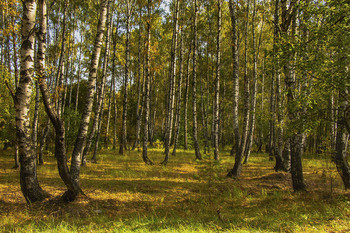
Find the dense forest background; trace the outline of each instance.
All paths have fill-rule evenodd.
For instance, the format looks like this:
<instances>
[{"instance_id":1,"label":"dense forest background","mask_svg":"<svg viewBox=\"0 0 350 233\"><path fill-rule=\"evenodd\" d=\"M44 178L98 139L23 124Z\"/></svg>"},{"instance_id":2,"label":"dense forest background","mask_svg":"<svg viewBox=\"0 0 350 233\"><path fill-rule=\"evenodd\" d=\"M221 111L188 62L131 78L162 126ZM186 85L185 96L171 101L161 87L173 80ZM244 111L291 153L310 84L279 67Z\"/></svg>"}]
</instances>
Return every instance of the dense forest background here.
<instances>
[{"instance_id":1,"label":"dense forest background","mask_svg":"<svg viewBox=\"0 0 350 233\"><path fill-rule=\"evenodd\" d=\"M174 160L178 151L191 151L188 156L199 161L203 158L220 162L223 157L233 156L234 160L220 169L229 178L239 178L245 167L241 164L249 164L252 152L265 153L266 160L273 161L275 171L290 172L293 191L307 191L303 173L303 154L324 158L334 163L345 189L350 188L350 169L347 159L350 125L349 113L350 5L346 0L327 1L269 0L226 1L220 0L191 0L156 1L148 0L97 1L25 0L1 0L1 24L0 141L5 149L12 148L14 168L20 167L20 186L25 199L30 203L45 199L49 195L41 187L37 177L37 165L45 165L45 159L54 156L57 161L59 174L67 189L61 198L69 203L85 193L80 187L80 168L99 162L103 150L118 156L136 151L145 165L159 164L166 166ZM154 156L153 149L163 150L161 156Z\"/></svg>"},{"instance_id":2,"label":"dense forest background","mask_svg":"<svg viewBox=\"0 0 350 233\"><path fill-rule=\"evenodd\" d=\"M350 5L347 0L306 1L292 0L172 0L70 1L54 0L1 0L0 99L0 142L2 146L0 158L0 231L20 231L18 227L34 231L104 231L115 229L123 231L219 231L224 230L248 232L256 231L309 232L331 231L340 232L349 230L349 203L350 167L347 160L350 129L349 109L350 21Z\"/></svg>"}]
</instances>

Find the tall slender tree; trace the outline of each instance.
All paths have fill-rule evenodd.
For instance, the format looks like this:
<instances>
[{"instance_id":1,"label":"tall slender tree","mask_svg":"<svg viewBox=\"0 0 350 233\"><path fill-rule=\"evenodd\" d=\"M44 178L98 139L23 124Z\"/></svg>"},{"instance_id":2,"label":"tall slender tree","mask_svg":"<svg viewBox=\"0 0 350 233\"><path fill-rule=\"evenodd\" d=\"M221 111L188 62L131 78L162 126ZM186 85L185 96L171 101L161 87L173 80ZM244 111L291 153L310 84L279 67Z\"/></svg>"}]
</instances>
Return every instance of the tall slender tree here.
<instances>
[{"instance_id":1,"label":"tall slender tree","mask_svg":"<svg viewBox=\"0 0 350 233\"><path fill-rule=\"evenodd\" d=\"M174 145L172 155L176 155L176 150L178 145L178 141L180 130L181 117L180 110L181 112L182 98L182 89L183 75L183 71L184 49L183 47L184 33L181 26L180 32L179 53L179 76L177 88L176 112L175 115L175 122L174 129L175 127L174 134ZM183 11L181 8L181 15L183 18Z\"/></svg>"},{"instance_id":2,"label":"tall slender tree","mask_svg":"<svg viewBox=\"0 0 350 233\"><path fill-rule=\"evenodd\" d=\"M235 159L235 163L233 168L228 174L229 177L239 177L242 169L242 162L245 150L247 139L248 134L249 118L249 113L250 109L249 104L249 88L248 65L247 51L248 43L248 32L249 12L250 0L248 0L247 3L246 12L245 33L244 38L245 42L244 57L244 98L243 127L242 134L240 142L239 152L238 155L236 153Z\"/></svg>"},{"instance_id":3,"label":"tall slender tree","mask_svg":"<svg viewBox=\"0 0 350 233\"><path fill-rule=\"evenodd\" d=\"M187 62L186 75L185 88L184 107L184 149L187 150L188 148L188 107L189 97L190 79L190 62L192 46L191 42L190 40L190 44L188 52Z\"/></svg>"},{"instance_id":4,"label":"tall slender tree","mask_svg":"<svg viewBox=\"0 0 350 233\"><path fill-rule=\"evenodd\" d=\"M145 94L144 92L145 98L144 97L145 104L144 102L145 108L144 124L143 133L144 131L143 140L143 150L142 157L144 162L148 165L153 165L153 162L149 159L147 154L149 135L148 129L148 125L150 113L150 96L149 98L150 90L150 58L150 54L151 32L151 8L152 0L148 0L147 5L147 12L146 33L146 65L145 70L146 74L145 81Z\"/></svg>"},{"instance_id":5,"label":"tall slender tree","mask_svg":"<svg viewBox=\"0 0 350 233\"><path fill-rule=\"evenodd\" d=\"M166 165L168 163L170 147L171 137L173 124L174 114L175 97L176 69L177 44L178 30L178 26L179 4L179 0L174 0L173 24L173 31L171 51L171 62L169 76L169 91L168 95L167 114L166 118L165 139L165 157L162 163L162 165Z\"/></svg>"},{"instance_id":6,"label":"tall slender tree","mask_svg":"<svg viewBox=\"0 0 350 233\"><path fill-rule=\"evenodd\" d=\"M140 146L140 133L141 127L142 111L143 103L141 109L140 107L142 98L141 94L143 93L144 85L144 78L142 82L141 81L141 48L142 38L141 34L142 22L142 7L140 4L139 9L139 25L138 44L138 55L137 74L138 78L137 81L138 93L137 98L136 117L136 137L132 150L136 149L135 148Z\"/></svg>"},{"instance_id":7,"label":"tall slender tree","mask_svg":"<svg viewBox=\"0 0 350 233\"><path fill-rule=\"evenodd\" d=\"M198 4L197 0L194 0L194 6L193 4L194 9L193 26L193 56L192 61L193 65L192 70L193 68L192 77L192 99L193 107L192 105L193 117L193 128L192 126L193 134L193 139L195 151L195 158L199 160L201 160L202 159L199 146L197 130L197 93L196 91L197 87L197 65L198 43L198 31L197 33L198 27Z\"/></svg>"},{"instance_id":8,"label":"tall slender tree","mask_svg":"<svg viewBox=\"0 0 350 233\"><path fill-rule=\"evenodd\" d=\"M257 88L257 58L256 37L255 29L256 11L256 0L253 0L253 5L252 26L252 37L253 69L252 85L251 92L252 90L251 97L250 109L249 126L249 130L247 138L247 144L245 150L245 157L244 164L246 164L247 163L250 156L254 133L255 128L256 110Z\"/></svg>"},{"instance_id":9,"label":"tall slender tree","mask_svg":"<svg viewBox=\"0 0 350 233\"><path fill-rule=\"evenodd\" d=\"M119 154L123 154L127 144L127 115L128 87L129 73L130 47L130 22L132 14L132 8L133 2L130 2L133 0L127 0L126 3L126 31L125 52L125 71L123 89L124 94L123 99L123 103L122 124L122 133L120 143Z\"/></svg>"},{"instance_id":10,"label":"tall slender tree","mask_svg":"<svg viewBox=\"0 0 350 233\"><path fill-rule=\"evenodd\" d=\"M219 102L220 96L219 98L220 90L220 82L221 60L221 25L222 21L221 17L222 13L221 7L222 9L222 2L221 0L217 0L218 14L218 22L217 43L217 52L216 61L217 59L216 70L215 90L214 111L214 158L215 160L219 160L219 120L220 122L219 113L220 106Z\"/></svg>"},{"instance_id":11,"label":"tall slender tree","mask_svg":"<svg viewBox=\"0 0 350 233\"><path fill-rule=\"evenodd\" d=\"M236 11L237 6L233 4L233 0L230 0L229 3L230 14L232 30L232 46L233 68L233 75L232 73L233 79L233 123L235 144L231 151L235 151L236 157L237 160L239 155L240 142L239 121L238 121L239 87L239 60L238 39L237 32L238 28L237 21L237 9ZM231 177L231 172L227 175Z\"/></svg>"}]
</instances>

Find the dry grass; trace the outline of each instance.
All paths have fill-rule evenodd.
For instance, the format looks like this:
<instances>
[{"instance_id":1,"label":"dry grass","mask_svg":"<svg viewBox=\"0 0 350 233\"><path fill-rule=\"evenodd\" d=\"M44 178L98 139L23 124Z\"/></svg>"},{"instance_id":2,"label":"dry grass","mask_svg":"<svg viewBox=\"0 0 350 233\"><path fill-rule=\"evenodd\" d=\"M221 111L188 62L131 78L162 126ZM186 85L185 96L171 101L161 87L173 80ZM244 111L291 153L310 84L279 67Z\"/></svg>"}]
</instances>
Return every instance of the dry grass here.
<instances>
[{"instance_id":1,"label":"dry grass","mask_svg":"<svg viewBox=\"0 0 350 233\"><path fill-rule=\"evenodd\" d=\"M202 161L193 161L194 155L192 151L188 152L181 151L176 157L171 157L169 165L165 168L159 165L145 166L138 152L128 152L124 157L108 150L101 153L97 164L90 164L82 169L81 184L88 197L81 197L78 201L68 204L60 202L58 198L65 190L64 184L59 178L54 158L45 156L45 165L38 167L38 176L42 187L53 196L45 202L27 205L20 191L18 170L11 169L12 163L11 151L1 152L0 161L0 232L174 232L206 232L211 231L244 232L347 232L350 228L350 194L342 190L342 184L336 173L332 164L326 159L304 159L305 177L309 192L302 193L292 193L290 175L286 173L275 173L272 169L274 164L268 160L266 155L253 155L249 164L244 166L241 179L234 180L225 178L227 171L233 164L233 159L223 152L221 163L214 163L208 156ZM159 163L162 159L162 152L154 150L149 152L151 158Z\"/></svg>"}]
</instances>

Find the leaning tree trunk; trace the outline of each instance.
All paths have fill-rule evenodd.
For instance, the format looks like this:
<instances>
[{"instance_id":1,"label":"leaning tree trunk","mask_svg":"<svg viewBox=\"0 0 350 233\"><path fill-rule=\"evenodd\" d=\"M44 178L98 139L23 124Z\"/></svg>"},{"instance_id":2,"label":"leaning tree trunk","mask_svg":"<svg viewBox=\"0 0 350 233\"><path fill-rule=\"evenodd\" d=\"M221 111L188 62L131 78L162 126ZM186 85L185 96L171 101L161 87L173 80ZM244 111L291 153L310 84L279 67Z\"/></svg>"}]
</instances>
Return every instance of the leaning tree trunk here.
<instances>
[{"instance_id":1,"label":"leaning tree trunk","mask_svg":"<svg viewBox=\"0 0 350 233\"><path fill-rule=\"evenodd\" d=\"M177 46L178 24L178 18L179 4L179 0L174 0L175 8L174 6L173 19L173 31L171 51L171 61L169 77L169 94L168 99L166 125L165 140L164 144L165 148L165 157L162 163L162 165L166 165L168 163L170 147L171 137L173 124L174 114L175 95L175 91L176 65Z\"/></svg>"},{"instance_id":2,"label":"leaning tree trunk","mask_svg":"<svg viewBox=\"0 0 350 233\"><path fill-rule=\"evenodd\" d=\"M107 33L105 43L106 45L104 53L104 58L102 75L100 83L98 84L97 91L96 104L94 114L95 115L89 136L87 138L86 145L83 151L82 160L82 166L86 166L86 160L87 156L90 151L90 149L101 119L101 109L103 109L104 98L105 92L105 84L107 76L107 66L109 59L109 43L110 29L111 25L109 22L109 8L107 11L107 21L109 24L107 27ZM95 162L95 158L93 158L92 161Z\"/></svg>"},{"instance_id":3,"label":"leaning tree trunk","mask_svg":"<svg viewBox=\"0 0 350 233\"><path fill-rule=\"evenodd\" d=\"M107 23L108 21L105 43L106 44L104 56L104 61L102 74L103 76L101 82L100 93L98 103L99 101L99 105L97 119L98 119L97 130L95 140L95 146L93 156L91 160L92 162L96 162L96 157L100 138L102 121L103 117L104 106L105 94L106 87L107 71L109 59L110 51L110 40L111 30L113 30L112 25L113 12L110 16L108 9L107 14Z\"/></svg>"},{"instance_id":4,"label":"leaning tree trunk","mask_svg":"<svg viewBox=\"0 0 350 233\"><path fill-rule=\"evenodd\" d=\"M245 39L244 64L245 62L244 69L244 112L243 127L242 136L239 149L239 153L235 155L235 163L233 168L228 174L229 177L234 177L236 178L240 176L242 168L242 161L244 154L248 134L249 118L249 83L248 70L247 66L248 66L247 52L248 40L247 42L248 37L249 7L250 1L248 0L247 3L246 16L245 35Z\"/></svg>"},{"instance_id":5,"label":"leaning tree trunk","mask_svg":"<svg viewBox=\"0 0 350 233\"><path fill-rule=\"evenodd\" d=\"M46 11L46 0L39 0L40 12L40 27L38 33L38 47L37 68L38 79L40 90L42 94L45 110L55 128L55 156L57 160L57 164L60 177L61 177L68 189L68 191L74 192L76 189L80 194L82 191L79 186L75 185L72 180L69 171L67 163L66 149L65 138L65 131L64 122L52 105L50 101L50 97L45 78L46 78L45 71L45 63L46 41L46 21L47 14ZM71 201L65 194L62 197L64 201Z\"/></svg>"},{"instance_id":6,"label":"leaning tree trunk","mask_svg":"<svg viewBox=\"0 0 350 233\"><path fill-rule=\"evenodd\" d=\"M150 50L151 36L150 31L151 29L150 20L148 20L146 24L147 24L147 28L146 51L146 65L145 90L145 94L144 92L145 98L144 97L145 103L145 111L144 122L143 149L143 154L142 152L143 161L148 165L153 165L153 162L149 159L147 155L148 137L148 127L150 112L150 96L149 98L150 92ZM147 9L149 19L151 17L151 0L148 0Z\"/></svg>"},{"instance_id":7,"label":"leaning tree trunk","mask_svg":"<svg viewBox=\"0 0 350 233\"><path fill-rule=\"evenodd\" d=\"M101 0L100 9L100 19L98 23L97 30L91 62L88 83L86 100L77 136L72 154L72 157L70 173L72 177L73 182L79 187L79 183L81 159L81 154L83 146L85 142L91 115L95 89L96 80L99 61L102 44L103 36L105 30L107 10L107 6L109 5L109 0ZM74 190L74 192L70 192L69 191L65 194L73 200L76 199L77 195L79 194L79 190Z\"/></svg>"},{"instance_id":8,"label":"leaning tree trunk","mask_svg":"<svg viewBox=\"0 0 350 233\"><path fill-rule=\"evenodd\" d=\"M198 42L197 36L198 16L198 5L197 0L194 0L194 20L193 31L194 35L193 44L193 73L192 88L193 116L193 137L195 152L195 158L199 160L203 159L202 158L200 152L200 151L197 132L197 95L196 91L197 79L197 56L198 50L197 46Z\"/></svg>"},{"instance_id":9,"label":"leaning tree trunk","mask_svg":"<svg viewBox=\"0 0 350 233\"><path fill-rule=\"evenodd\" d=\"M16 133L19 150L20 170L20 183L22 192L27 202L30 203L44 200L48 195L40 186L37 178L36 157L33 148L31 136L29 111L32 91L32 87L34 66L34 41L36 9L36 1L32 0L22 1L23 7L22 26L21 31L22 39L22 43L20 52L21 56L20 78L17 90L13 97L14 97L16 116Z\"/></svg>"},{"instance_id":10,"label":"leaning tree trunk","mask_svg":"<svg viewBox=\"0 0 350 233\"><path fill-rule=\"evenodd\" d=\"M219 101L220 87L220 83L221 59L220 47L221 43L221 13L222 15L221 7L222 3L221 0L218 0L218 24L217 45L217 55L216 60L217 58L216 71L215 90L214 111L214 158L215 160L219 160L219 120L220 122L219 115L219 108L220 110Z\"/></svg>"}]
</instances>

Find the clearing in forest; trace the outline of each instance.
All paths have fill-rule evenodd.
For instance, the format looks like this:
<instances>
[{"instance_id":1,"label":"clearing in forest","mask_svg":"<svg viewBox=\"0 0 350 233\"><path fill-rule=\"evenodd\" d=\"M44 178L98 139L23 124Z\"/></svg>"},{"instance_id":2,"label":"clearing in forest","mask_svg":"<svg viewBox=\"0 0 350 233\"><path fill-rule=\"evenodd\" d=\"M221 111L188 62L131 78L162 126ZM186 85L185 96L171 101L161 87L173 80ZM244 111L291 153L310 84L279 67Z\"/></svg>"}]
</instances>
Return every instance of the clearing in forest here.
<instances>
[{"instance_id":1,"label":"clearing in forest","mask_svg":"<svg viewBox=\"0 0 350 233\"><path fill-rule=\"evenodd\" d=\"M314 158L306 156L303 160L305 179L308 186L308 192L293 193L290 174L273 171L274 161L268 161L268 155L254 153L248 165L244 165L241 178L236 180L224 178L228 170L233 166L234 158L228 156L228 152L221 152L221 162L215 162L206 155L202 161L194 161L194 151L181 151L175 156L170 157L170 163L165 167L160 165L146 166L143 161L139 152L128 152L121 156L113 152L105 151L99 155L97 164L90 163L82 169L81 185L87 196L68 204L58 201L58 197L65 191L65 187L58 174L55 159L51 156L46 156L44 165L38 167L38 177L42 187L52 195L51 199L43 203L27 204L20 190L18 170L10 169L13 163L12 151L1 151L0 162L0 232L212 232L216 231L233 232L346 232L350 230L350 193L343 190L342 183L328 157ZM154 161L162 162L163 152L151 150L149 154Z\"/></svg>"}]
</instances>

